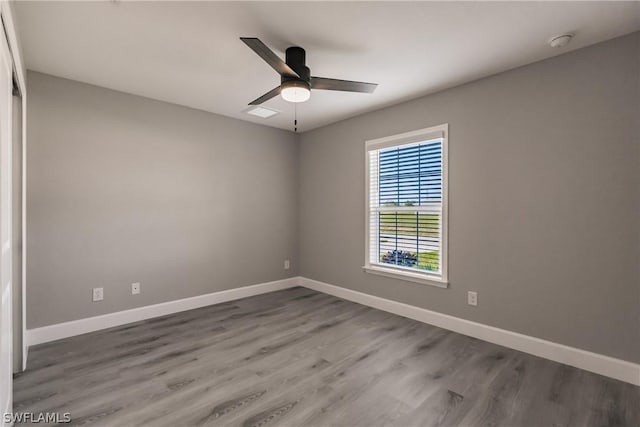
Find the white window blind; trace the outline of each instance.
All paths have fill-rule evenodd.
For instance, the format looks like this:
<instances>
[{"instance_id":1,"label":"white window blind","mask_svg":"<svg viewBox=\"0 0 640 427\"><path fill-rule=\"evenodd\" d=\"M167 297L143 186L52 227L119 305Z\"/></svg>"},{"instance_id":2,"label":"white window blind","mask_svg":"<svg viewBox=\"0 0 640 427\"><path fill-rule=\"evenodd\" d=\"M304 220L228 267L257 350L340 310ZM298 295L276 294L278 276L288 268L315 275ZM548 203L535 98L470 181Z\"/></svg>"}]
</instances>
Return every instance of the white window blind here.
<instances>
[{"instance_id":1,"label":"white window blind","mask_svg":"<svg viewBox=\"0 0 640 427\"><path fill-rule=\"evenodd\" d=\"M400 274L404 272L410 273L415 277L416 273L441 281L446 281L446 164L446 126L367 142L368 190L368 257L365 267L389 268Z\"/></svg>"}]
</instances>

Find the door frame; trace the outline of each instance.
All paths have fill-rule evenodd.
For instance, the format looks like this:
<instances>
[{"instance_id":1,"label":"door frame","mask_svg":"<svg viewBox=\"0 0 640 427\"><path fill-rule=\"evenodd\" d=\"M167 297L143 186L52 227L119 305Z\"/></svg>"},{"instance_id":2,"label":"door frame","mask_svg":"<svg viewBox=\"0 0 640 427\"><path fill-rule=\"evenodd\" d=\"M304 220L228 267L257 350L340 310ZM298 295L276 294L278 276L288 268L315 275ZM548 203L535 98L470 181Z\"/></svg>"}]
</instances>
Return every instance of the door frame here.
<instances>
[{"instance_id":1,"label":"door frame","mask_svg":"<svg viewBox=\"0 0 640 427\"><path fill-rule=\"evenodd\" d=\"M7 39L3 36L0 40L0 75L2 79L2 87L0 87L0 102L4 104L0 110L4 114L0 118L0 300L0 379L0 401L3 417L1 421L5 426L5 414L12 412L13 342L13 284L12 279L13 259L13 226L12 213L13 209L12 196L13 189L12 176L13 117L12 113L13 99L12 93L13 85L13 63Z\"/></svg>"},{"instance_id":2,"label":"door frame","mask_svg":"<svg viewBox=\"0 0 640 427\"><path fill-rule=\"evenodd\" d=\"M22 281L21 285L22 315L22 370L26 369L28 352L28 347L26 339L27 321L26 310L27 306L26 302L27 298L26 292L27 264L27 98L26 73L19 43L15 20L15 14L12 3L7 0L0 0L0 16L4 27L4 31L13 63L13 68L21 95L22 101L22 115L21 119L22 135L22 250Z\"/></svg>"}]
</instances>

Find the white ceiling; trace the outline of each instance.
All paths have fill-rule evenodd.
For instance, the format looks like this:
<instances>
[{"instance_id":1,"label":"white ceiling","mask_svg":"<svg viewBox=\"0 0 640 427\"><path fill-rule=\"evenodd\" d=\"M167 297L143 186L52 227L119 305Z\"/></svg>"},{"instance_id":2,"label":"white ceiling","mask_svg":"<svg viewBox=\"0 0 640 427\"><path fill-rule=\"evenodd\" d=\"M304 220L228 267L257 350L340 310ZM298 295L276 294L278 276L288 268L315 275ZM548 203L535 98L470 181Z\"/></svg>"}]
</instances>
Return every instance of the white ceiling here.
<instances>
[{"instance_id":1,"label":"white ceiling","mask_svg":"<svg viewBox=\"0 0 640 427\"><path fill-rule=\"evenodd\" d=\"M293 105L277 97L264 104L283 112L267 120L245 114L247 103L278 85L279 76L240 40L241 36L258 37L282 57L287 46L298 45L307 49L307 64L316 76L380 83L374 95L314 90L310 101L298 105L299 130L304 131L356 115L632 32L640 29L640 2L406 2L286 2L282 3L156 2L17 2L18 23L27 68L38 71L284 129L293 129ZM569 31L575 33L574 40L564 49L552 49L546 43L550 36Z\"/></svg>"}]
</instances>

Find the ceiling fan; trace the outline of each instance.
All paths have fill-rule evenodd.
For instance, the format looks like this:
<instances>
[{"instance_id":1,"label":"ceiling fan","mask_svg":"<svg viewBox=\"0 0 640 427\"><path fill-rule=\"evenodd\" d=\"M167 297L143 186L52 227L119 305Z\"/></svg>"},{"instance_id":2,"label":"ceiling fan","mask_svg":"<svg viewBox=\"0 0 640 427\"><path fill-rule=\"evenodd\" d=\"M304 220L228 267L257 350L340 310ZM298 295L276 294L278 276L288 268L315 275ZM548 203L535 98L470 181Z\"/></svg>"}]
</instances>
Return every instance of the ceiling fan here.
<instances>
[{"instance_id":1,"label":"ceiling fan","mask_svg":"<svg viewBox=\"0 0 640 427\"><path fill-rule=\"evenodd\" d=\"M309 68L305 65L306 53L303 48L295 46L286 49L286 60L284 61L257 38L240 37L240 39L274 69L281 77L281 84L270 91L249 103L249 105L259 105L280 94L287 101L297 103L306 101L310 98L311 90L328 90L354 92L373 93L378 84L311 76Z\"/></svg>"}]
</instances>

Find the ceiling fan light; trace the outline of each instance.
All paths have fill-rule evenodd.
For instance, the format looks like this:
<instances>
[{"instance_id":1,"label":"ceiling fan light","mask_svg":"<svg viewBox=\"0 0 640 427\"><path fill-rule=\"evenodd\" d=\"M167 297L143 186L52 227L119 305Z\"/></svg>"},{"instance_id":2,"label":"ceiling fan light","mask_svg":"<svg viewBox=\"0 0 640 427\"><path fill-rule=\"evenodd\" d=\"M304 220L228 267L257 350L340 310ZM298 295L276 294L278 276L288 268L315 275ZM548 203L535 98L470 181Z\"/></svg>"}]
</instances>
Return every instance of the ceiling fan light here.
<instances>
[{"instance_id":1,"label":"ceiling fan light","mask_svg":"<svg viewBox=\"0 0 640 427\"><path fill-rule=\"evenodd\" d=\"M281 88L281 95L283 99L289 102L298 103L307 101L310 97L310 88L309 84L303 81L297 80L290 80L282 83Z\"/></svg>"}]
</instances>

